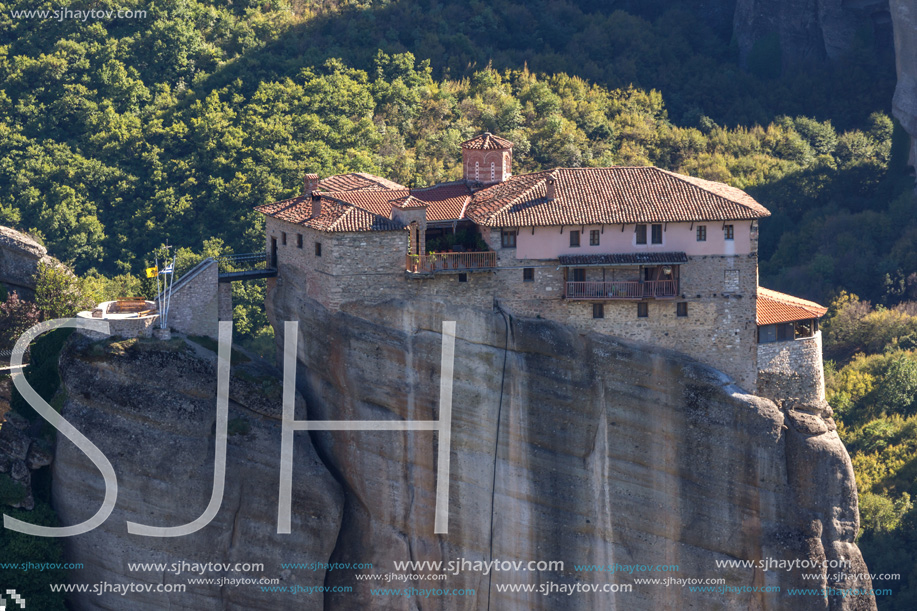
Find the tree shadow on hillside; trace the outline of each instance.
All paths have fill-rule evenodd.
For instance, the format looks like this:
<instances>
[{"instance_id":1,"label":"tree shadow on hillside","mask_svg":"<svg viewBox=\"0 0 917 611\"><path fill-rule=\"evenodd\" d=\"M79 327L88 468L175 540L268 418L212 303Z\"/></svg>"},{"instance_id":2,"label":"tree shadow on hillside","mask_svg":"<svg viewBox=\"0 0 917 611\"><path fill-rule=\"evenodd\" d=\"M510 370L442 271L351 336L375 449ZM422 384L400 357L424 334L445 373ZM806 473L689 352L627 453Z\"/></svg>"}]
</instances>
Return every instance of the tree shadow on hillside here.
<instances>
[{"instance_id":1,"label":"tree shadow on hillside","mask_svg":"<svg viewBox=\"0 0 917 611\"><path fill-rule=\"evenodd\" d=\"M612 3L496 0L490 3L422 0L416 2L394 1L375 8L353 8L319 16L289 28L277 39L225 65L194 86L198 97L239 80L243 96L252 93L260 82L296 76L302 68L322 65L328 58L339 58L352 67L372 71L375 54L412 52L419 62L429 58L435 78L460 78L489 65L498 70L528 68L535 72L571 74L610 88L634 86L663 91L671 119L691 123L704 114L725 125L765 124L779 114L805 114L833 118L838 125L863 121L870 111L888 110L894 86L894 66L885 59L862 56L845 66L800 66L797 72L774 80L747 75L738 68L736 46L730 45L721 14L713 19L709 1L687 0L677 3L649 3L639 16L617 9L632 8L627 0Z\"/></svg>"}]
</instances>

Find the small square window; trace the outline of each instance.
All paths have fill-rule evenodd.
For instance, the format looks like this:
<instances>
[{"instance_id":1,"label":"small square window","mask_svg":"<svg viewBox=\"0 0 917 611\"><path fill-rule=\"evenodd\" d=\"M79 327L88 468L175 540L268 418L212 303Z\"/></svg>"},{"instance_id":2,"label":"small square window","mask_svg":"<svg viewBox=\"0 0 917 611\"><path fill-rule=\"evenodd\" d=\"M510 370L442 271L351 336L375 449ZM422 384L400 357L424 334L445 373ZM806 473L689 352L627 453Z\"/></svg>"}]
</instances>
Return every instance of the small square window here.
<instances>
[{"instance_id":1,"label":"small square window","mask_svg":"<svg viewBox=\"0 0 917 611\"><path fill-rule=\"evenodd\" d=\"M580 247L580 231L576 230L577 231L570 231L570 247Z\"/></svg>"},{"instance_id":2,"label":"small square window","mask_svg":"<svg viewBox=\"0 0 917 611\"><path fill-rule=\"evenodd\" d=\"M644 302L638 302L637 305L637 317L643 318L648 317L648 303Z\"/></svg>"},{"instance_id":3,"label":"small square window","mask_svg":"<svg viewBox=\"0 0 917 611\"><path fill-rule=\"evenodd\" d=\"M785 323L776 325L777 337L777 341L786 341L793 340L794 338L795 325L792 323Z\"/></svg>"},{"instance_id":4,"label":"small square window","mask_svg":"<svg viewBox=\"0 0 917 611\"><path fill-rule=\"evenodd\" d=\"M317 257L321 257L322 255L322 244L319 242L315 242L315 256Z\"/></svg>"},{"instance_id":5,"label":"small square window","mask_svg":"<svg viewBox=\"0 0 917 611\"><path fill-rule=\"evenodd\" d=\"M676 312L678 317L688 317L688 302L678 302L676 305Z\"/></svg>"},{"instance_id":6,"label":"small square window","mask_svg":"<svg viewBox=\"0 0 917 611\"><path fill-rule=\"evenodd\" d=\"M645 224L637 224L635 230L636 244L647 244L647 228Z\"/></svg>"},{"instance_id":7,"label":"small square window","mask_svg":"<svg viewBox=\"0 0 917 611\"><path fill-rule=\"evenodd\" d=\"M517 240L517 230L505 230L501 232L501 244L503 248L515 248Z\"/></svg>"},{"instance_id":8,"label":"small square window","mask_svg":"<svg viewBox=\"0 0 917 611\"><path fill-rule=\"evenodd\" d=\"M573 268L573 282L586 282L586 268Z\"/></svg>"},{"instance_id":9,"label":"small square window","mask_svg":"<svg viewBox=\"0 0 917 611\"><path fill-rule=\"evenodd\" d=\"M663 228L661 224L652 224L652 244L662 244L663 240L662 238L663 232Z\"/></svg>"},{"instance_id":10,"label":"small square window","mask_svg":"<svg viewBox=\"0 0 917 611\"><path fill-rule=\"evenodd\" d=\"M286 232L282 232L281 237L281 241L282 245L286 245L287 243L287 236Z\"/></svg>"},{"instance_id":11,"label":"small square window","mask_svg":"<svg viewBox=\"0 0 917 611\"><path fill-rule=\"evenodd\" d=\"M590 230L590 246L596 246L600 245L600 230Z\"/></svg>"},{"instance_id":12,"label":"small square window","mask_svg":"<svg viewBox=\"0 0 917 611\"><path fill-rule=\"evenodd\" d=\"M696 239L698 242L702 242L706 241L707 236L706 227L705 225L698 225L696 232Z\"/></svg>"},{"instance_id":13,"label":"small square window","mask_svg":"<svg viewBox=\"0 0 917 611\"><path fill-rule=\"evenodd\" d=\"M523 268L523 282L534 282L534 268Z\"/></svg>"},{"instance_id":14,"label":"small square window","mask_svg":"<svg viewBox=\"0 0 917 611\"><path fill-rule=\"evenodd\" d=\"M302 234L297 234L297 247L301 249L302 247L303 249L303 238Z\"/></svg>"},{"instance_id":15,"label":"small square window","mask_svg":"<svg viewBox=\"0 0 917 611\"><path fill-rule=\"evenodd\" d=\"M467 273L459 273L458 276L458 282L463 283L467 282Z\"/></svg>"},{"instance_id":16,"label":"small square window","mask_svg":"<svg viewBox=\"0 0 917 611\"><path fill-rule=\"evenodd\" d=\"M593 319L599 319L604 318L604 304L598 303L593 304Z\"/></svg>"},{"instance_id":17,"label":"small square window","mask_svg":"<svg viewBox=\"0 0 917 611\"><path fill-rule=\"evenodd\" d=\"M725 240L734 240L734 225L724 225L724 234Z\"/></svg>"}]
</instances>

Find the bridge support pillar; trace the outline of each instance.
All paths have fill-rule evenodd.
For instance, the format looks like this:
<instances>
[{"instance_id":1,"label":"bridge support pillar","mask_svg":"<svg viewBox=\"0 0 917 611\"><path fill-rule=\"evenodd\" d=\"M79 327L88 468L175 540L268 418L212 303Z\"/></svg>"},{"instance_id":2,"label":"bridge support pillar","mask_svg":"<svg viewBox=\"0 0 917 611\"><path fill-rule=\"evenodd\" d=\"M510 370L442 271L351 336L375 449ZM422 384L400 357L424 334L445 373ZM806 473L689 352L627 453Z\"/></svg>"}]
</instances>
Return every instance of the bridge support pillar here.
<instances>
[{"instance_id":1,"label":"bridge support pillar","mask_svg":"<svg viewBox=\"0 0 917 611\"><path fill-rule=\"evenodd\" d=\"M232 292L232 282L220 282L218 290L218 319L221 321L232 321L233 317Z\"/></svg>"}]
</instances>

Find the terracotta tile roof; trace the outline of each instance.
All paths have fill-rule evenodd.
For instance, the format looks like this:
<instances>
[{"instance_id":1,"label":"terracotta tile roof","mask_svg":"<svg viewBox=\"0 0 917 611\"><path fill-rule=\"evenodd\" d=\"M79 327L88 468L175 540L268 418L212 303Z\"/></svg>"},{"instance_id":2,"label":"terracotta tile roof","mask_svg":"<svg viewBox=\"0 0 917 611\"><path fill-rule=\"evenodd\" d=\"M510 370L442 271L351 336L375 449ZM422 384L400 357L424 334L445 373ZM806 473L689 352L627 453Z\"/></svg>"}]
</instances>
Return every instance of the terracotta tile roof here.
<instances>
[{"instance_id":1,"label":"terracotta tile roof","mask_svg":"<svg viewBox=\"0 0 917 611\"><path fill-rule=\"evenodd\" d=\"M503 138L494 135L489 132L484 133L461 143L461 147L465 149L482 150L492 150L509 149L513 148L513 143Z\"/></svg>"},{"instance_id":2,"label":"terracotta tile roof","mask_svg":"<svg viewBox=\"0 0 917 611\"><path fill-rule=\"evenodd\" d=\"M607 168L562 168L514 177L475 193L466 215L476 223L489 226L536 226L730 220L750 220L769 216L769 212L744 192L726 185L680 175L653 167L611 167ZM548 202L546 182L550 178L555 179L555 198Z\"/></svg>"},{"instance_id":3,"label":"terracotta tile roof","mask_svg":"<svg viewBox=\"0 0 917 611\"><path fill-rule=\"evenodd\" d=\"M591 266L595 265L610 266L679 264L687 263L686 252L663 252L661 253L635 253L613 254L577 255L559 255L559 261L562 266Z\"/></svg>"},{"instance_id":4,"label":"terracotta tile roof","mask_svg":"<svg viewBox=\"0 0 917 611\"><path fill-rule=\"evenodd\" d=\"M318 191L314 193L322 198L323 213L329 202L335 202L337 210L343 206L357 208L388 220L391 215L392 203L404 206L405 202L413 202L412 206L426 205L428 222L456 220L462 218L462 213L471 196L471 191L464 182L444 184L422 189L363 189L332 192ZM367 218L354 214L346 217L347 221L338 223L324 222L318 223L308 222L312 210L311 198L301 196L294 198L257 207L258 211L276 218L326 231L366 231L371 226L372 230L401 229L401 225L390 221L391 226L376 219L371 223ZM354 226L350 219L364 219ZM353 226L359 229L348 229Z\"/></svg>"},{"instance_id":5,"label":"terracotta tile roof","mask_svg":"<svg viewBox=\"0 0 917 611\"><path fill-rule=\"evenodd\" d=\"M332 199L361 208L375 214L386 217L390 216L392 202L404 199L411 194L407 187L395 190L356 190L340 192L315 192L325 198Z\"/></svg>"},{"instance_id":6,"label":"terracotta tile roof","mask_svg":"<svg viewBox=\"0 0 917 611\"><path fill-rule=\"evenodd\" d=\"M406 189L406 187L387 179L367 173L350 173L331 176L319 181L318 190L326 192L335 192L361 190L395 190Z\"/></svg>"},{"instance_id":7,"label":"terracotta tile roof","mask_svg":"<svg viewBox=\"0 0 917 611\"><path fill-rule=\"evenodd\" d=\"M403 209L428 208L428 204L425 202L416 198L410 195L405 198L399 199L392 202Z\"/></svg>"},{"instance_id":8,"label":"terracotta tile roof","mask_svg":"<svg viewBox=\"0 0 917 611\"><path fill-rule=\"evenodd\" d=\"M281 212L288 217L292 210L307 204L307 211L305 217L308 217L311 210L311 198L302 196L298 196L293 198L254 207L255 210L261 212L265 215L280 218Z\"/></svg>"},{"instance_id":9,"label":"terracotta tile roof","mask_svg":"<svg viewBox=\"0 0 917 611\"><path fill-rule=\"evenodd\" d=\"M822 317L828 309L816 303L798 298L762 287L758 287L756 315L758 325L777 324Z\"/></svg>"},{"instance_id":10,"label":"terracotta tile roof","mask_svg":"<svg viewBox=\"0 0 917 611\"><path fill-rule=\"evenodd\" d=\"M427 217L428 222L435 221L456 220L461 219L466 205L471 198L472 192L464 182L446 183L427 188L411 190L411 196L428 204Z\"/></svg>"},{"instance_id":11,"label":"terracotta tile roof","mask_svg":"<svg viewBox=\"0 0 917 611\"><path fill-rule=\"evenodd\" d=\"M311 219L312 203L311 198L298 197L258 207L255 209L277 219L323 231L348 232L377 231L389 231L400 230L404 228L401 224L385 216L372 213L362 208L344 203L328 197L321 197L321 211L318 217Z\"/></svg>"}]
</instances>

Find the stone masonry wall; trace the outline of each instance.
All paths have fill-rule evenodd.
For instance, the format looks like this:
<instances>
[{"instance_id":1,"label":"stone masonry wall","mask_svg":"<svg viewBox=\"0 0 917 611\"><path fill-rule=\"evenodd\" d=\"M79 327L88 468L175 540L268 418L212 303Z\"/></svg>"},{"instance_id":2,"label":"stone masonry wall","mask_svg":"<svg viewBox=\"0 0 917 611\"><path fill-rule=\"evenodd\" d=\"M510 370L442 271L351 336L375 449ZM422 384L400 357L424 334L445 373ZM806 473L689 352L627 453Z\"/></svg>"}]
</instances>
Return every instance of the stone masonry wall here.
<instances>
[{"instance_id":1,"label":"stone masonry wall","mask_svg":"<svg viewBox=\"0 0 917 611\"><path fill-rule=\"evenodd\" d=\"M191 335L202 335L218 338L218 322L220 315L218 285L218 263L211 260L209 264L202 268L191 278L183 277L176 282L176 287L171 297L168 318L168 324L171 329Z\"/></svg>"},{"instance_id":2,"label":"stone masonry wall","mask_svg":"<svg viewBox=\"0 0 917 611\"><path fill-rule=\"evenodd\" d=\"M232 284L229 282L220 282L218 288L218 313L220 321L233 321L232 291Z\"/></svg>"},{"instance_id":3,"label":"stone masonry wall","mask_svg":"<svg viewBox=\"0 0 917 611\"><path fill-rule=\"evenodd\" d=\"M785 401L816 402L824 402L825 394L821 333L819 330L813 337L790 341L761 344L757 346L759 368L757 386L757 394L780 403Z\"/></svg>"},{"instance_id":4,"label":"stone masonry wall","mask_svg":"<svg viewBox=\"0 0 917 611\"><path fill-rule=\"evenodd\" d=\"M635 301L572 301L563 299L564 271L556 261L516 259L514 249L501 249L499 230L485 231L485 239L497 252L498 270L467 272L463 283L458 273L445 273L426 278L405 274L406 232L324 233L268 218L268 246L271 236L287 230L287 246L278 238L278 284L293 282L303 287L304 294L332 310L344 310L360 317L364 305L398 299L461 304L482 309L492 309L495 299L513 316L555 320L579 328L677 350L715 367L731 376L739 386L750 392L756 388L757 366L755 303L757 284L757 257L753 255L691 257L680 269L681 298L668 300L648 300L648 318L638 318ZM639 268L607 268L607 272L625 277L639 273ZM676 316L677 301L688 302L688 317ZM604 318L593 319L593 303L603 303ZM523 268L534 267L534 282L523 281ZM600 280L601 269L587 269L587 279ZM314 256L314 240L322 242L322 257ZM304 248L297 248L297 233L304 235Z\"/></svg>"}]
</instances>

